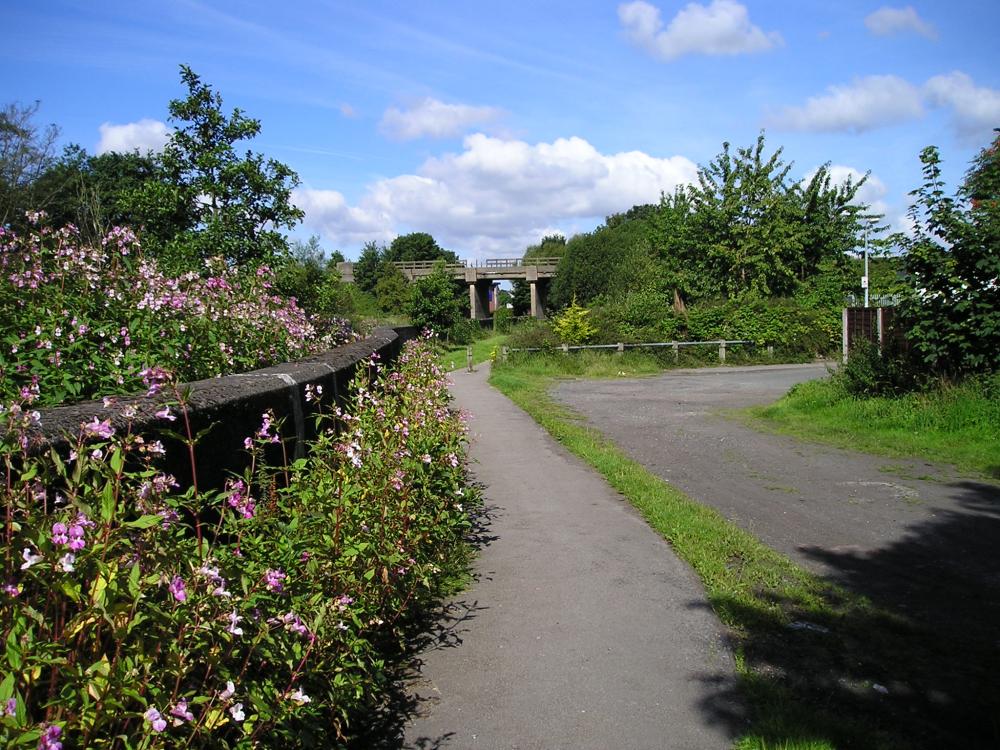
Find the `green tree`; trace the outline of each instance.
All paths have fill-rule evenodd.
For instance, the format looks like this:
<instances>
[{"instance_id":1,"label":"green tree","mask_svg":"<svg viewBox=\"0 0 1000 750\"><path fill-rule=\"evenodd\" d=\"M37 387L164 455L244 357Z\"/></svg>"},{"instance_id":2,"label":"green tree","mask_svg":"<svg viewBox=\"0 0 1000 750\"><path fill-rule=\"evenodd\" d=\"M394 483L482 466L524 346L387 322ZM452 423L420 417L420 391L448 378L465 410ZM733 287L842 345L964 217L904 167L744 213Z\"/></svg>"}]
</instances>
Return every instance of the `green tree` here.
<instances>
[{"instance_id":1,"label":"green tree","mask_svg":"<svg viewBox=\"0 0 1000 750\"><path fill-rule=\"evenodd\" d=\"M150 154L109 152L99 155L89 155L81 146L71 145L64 150L62 157L37 179L35 191L55 227L73 223L80 229L85 241L98 241L113 226L129 226L136 230L145 244L159 248L180 234L193 228L196 223L193 206L185 202L178 191L173 191L173 200L166 200L167 191L158 189L167 185L167 176L157 156ZM147 193L161 196L158 202L143 202L140 197Z\"/></svg>"},{"instance_id":2,"label":"green tree","mask_svg":"<svg viewBox=\"0 0 1000 750\"><path fill-rule=\"evenodd\" d=\"M417 326L429 328L437 332L446 332L460 320L460 305L455 295L455 286L450 273L446 270L444 260L436 264L431 274L417 279L413 282L409 312L412 323Z\"/></svg>"},{"instance_id":3,"label":"green tree","mask_svg":"<svg viewBox=\"0 0 1000 750\"><path fill-rule=\"evenodd\" d=\"M440 247L432 235L424 232L415 232L396 237L384 253L383 260L387 262L404 262L444 260L450 263L458 262L457 255Z\"/></svg>"},{"instance_id":4,"label":"green tree","mask_svg":"<svg viewBox=\"0 0 1000 750\"><path fill-rule=\"evenodd\" d=\"M30 105L11 103L0 109L0 227L9 224L22 226L24 212L30 210L42 210L47 207L35 190L37 180L54 162L54 148L60 131L53 123L42 128L35 121L41 103L37 101Z\"/></svg>"},{"instance_id":5,"label":"green tree","mask_svg":"<svg viewBox=\"0 0 1000 750\"><path fill-rule=\"evenodd\" d=\"M304 242L300 240L293 242L288 254L280 259L277 265L275 287L283 296L294 297L305 311L311 315L328 316L346 316L352 313L351 299L336 267L336 258L344 257L336 252L328 259L321 246L319 237L314 235Z\"/></svg>"},{"instance_id":6,"label":"green tree","mask_svg":"<svg viewBox=\"0 0 1000 750\"><path fill-rule=\"evenodd\" d=\"M555 317L552 324L552 329L563 343L571 345L581 345L592 339L597 332L597 328L589 320L590 311L578 304L575 296L562 313Z\"/></svg>"},{"instance_id":7,"label":"green tree","mask_svg":"<svg viewBox=\"0 0 1000 750\"><path fill-rule=\"evenodd\" d=\"M525 262L535 258L561 258L566 248L566 238L560 234L545 235L538 244L528 246L521 259ZM527 315L530 311L530 287L527 281L515 280L512 285L511 302L515 315Z\"/></svg>"},{"instance_id":8,"label":"green tree","mask_svg":"<svg viewBox=\"0 0 1000 750\"><path fill-rule=\"evenodd\" d=\"M411 294L410 286L401 270L392 264L383 264L381 273L376 284L375 293L379 308L385 313L405 313L409 306Z\"/></svg>"},{"instance_id":9,"label":"green tree","mask_svg":"<svg viewBox=\"0 0 1000 750\"><path fill-rule=\"evenodd\" d=\"M241 155L236 150L237 143L257 137L261 130L260 121L247 117L238 107L228 116L222 111L222 98L187 66L181 65L181 78L188 90L187 98L172 100L169 105L170 120L177 126L159 158L167 180L163 183L147 184L134 197L135 206L141 209L161 204L172 205L178 199L193 210L194 226L173 239L164 250L169 254L185 256L188 260L222 256L231 264L271 262L287 251L287 241L280 230L293 228L303 218L303 212L290 202L292 189L299 184L297 175L287 166L249 150Z\"/></svg>"},{"instance_id":10,"label":"green tree","mask_svg":"<svg viewBox=\"0 0 1000 750\"><path fill-rule=\"evenodd\" d=\"M912 279L914 294L902 307L902 316L917 363L927 372L934 375L957 376L978 372L991 372L1000 369L1000 139L1000 135L977 155L955 198L947 197L941 173L939 151L932 145L921 152L924 180L921 187L911 193L916 199L908 212L915 230L913 238L900 238L907 252L906 264Z\"/></svg>"},{"instance_id":11,"label":"green tree","mask_svg":"<svg viewBox=\"0 0 1000 750\"><path fill-rule=\"evenodd\" d=\"M370 240L363 247L358 260L354 265L354 276L355 284L364 292L373 294L382 269L385 248Z\"/></svg>"}]
</instances>

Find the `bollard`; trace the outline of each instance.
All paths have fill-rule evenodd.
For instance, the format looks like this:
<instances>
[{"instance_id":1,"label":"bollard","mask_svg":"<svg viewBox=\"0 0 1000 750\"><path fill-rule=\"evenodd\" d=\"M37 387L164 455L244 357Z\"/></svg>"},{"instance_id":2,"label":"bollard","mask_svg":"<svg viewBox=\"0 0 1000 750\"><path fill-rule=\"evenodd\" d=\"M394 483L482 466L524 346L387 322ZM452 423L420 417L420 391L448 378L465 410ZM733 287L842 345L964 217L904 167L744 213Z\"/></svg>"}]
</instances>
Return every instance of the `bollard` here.
<instances>
[{"instance_id":1,"label":"bollard","mask_svg":"<svg viewBox=\"0 0 1000 750\"><path fill-rule=\"evenodd\" d=\"M561 345L561 349L564 354L568 354L569 350L569 345L565 343Z\"/></svg>"},{"instance_id":2,"label":"bollard","mask_svg":"<svg viewBox=\"0 0 1000 750\"><path fill-rule=\"evenodd\" d=\"M774 354L774 347L772 344L768 344L770 345L767 345L767 353L769 358L773 358Z\"/></svg>"},{"instance_id":3,"label":"bollard","mask_svg":"<svg viewBox=\"0 0 1000 750\"><path fill-rule=\"evenodd\" d=\"M473 348L470 344L467 348L467 368L468 372L473 372Z\"/></svg>"},{"instance_id":4,"label":"bollard","mask_svg":"<svg viewBox=\"0 0 1000 750\"><path fill-rule=\"evenodd\" d=\"M621 355L624 353L624 346L623 342L618 342L617 347L616 354Z\"/></svg>"},{"instance_id":5,"label":"bollard","mask_svg":"<svg viewBox=\"0 0 1000 750\"><path fill-rule=\"evenodd\" d=\"M509 351L508 346L502 346L501 349L501 361L505 363L508 361Z\"/></svg>"},{"instance_id":6,"label":"bollard","mask_svg":"<svg viewBox=\"0 0 1000 750\"><path fill-rule=\"evenodd\" d=\"M672 342L673 355L675 364L679 362L679 350L680 348L678 342Z\"/></svg>"},{"instance_id":7,"label":"bollard","mask_svg":"<svg viewBox=\"0 0 1000 750\"><path fill-rule=\"evenodd\" d=\"M725 363L726 359L726 344L725 340L719 341L719 357L720 363Z\"/></svg>"}]
</instances>

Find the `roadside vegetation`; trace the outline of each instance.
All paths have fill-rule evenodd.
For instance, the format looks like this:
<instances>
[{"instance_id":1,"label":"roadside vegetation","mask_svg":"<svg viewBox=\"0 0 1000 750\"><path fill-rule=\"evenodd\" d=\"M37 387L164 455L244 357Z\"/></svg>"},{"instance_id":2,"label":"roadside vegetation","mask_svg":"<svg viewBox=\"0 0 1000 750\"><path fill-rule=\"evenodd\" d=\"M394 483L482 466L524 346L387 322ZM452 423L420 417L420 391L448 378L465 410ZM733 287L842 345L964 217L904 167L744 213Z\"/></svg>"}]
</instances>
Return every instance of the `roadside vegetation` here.
<instances>
[{"instance_id":1,"label":"roadside vegetation","mask_svg":"<svg viewBox=\"0 0 1000 750\"><path fill-rule=\"evenodd\" d=\"M465 473L465 434L427 340L409 342L390 370L373 359L362 366L344 401L335 404L317 388L306 388L306 399L318 402L317 436L302 459L290 460L273 413L260 414L260 428L245 437L247 469L218 486L183 485L162 469L166 445L180 444L194 463L203 435L190 434L185 382L297 359L356 337L346 318L364 319L375 298L342 282L336 272L337 253L325 254L316 239L291 244L283 233L303 217L289 200L298 178L286 166L236 145L257 135L261 126L238 110L225 114L220 97L188 68L181 67L187 97L169 103L174 133L161 154L90 155L75 146L53 157L54 130L34 127L35 106L0 109L0 530L0 746L7 748L339 747L356 740L390 710L399 675L394 666L433 601L465 580L471 549L467 539L479 499ZM45 406L102 397L105 412L66 437L66 449L36 450ZM136 409L116 396L139 391L156 398L164 434L135 434Z\"/></svg>"},{"instance_id":2,"label":"roadside vegetation","mask_svg":"<svg viewBox=\"0 0 1000 750\"><path fill-rule=\"evenodd\" d=\"M774 404L746 410L751 424L809 440L892 457L919 457L929 462L953 464L961 470L1000 479L1000 376L971 378L959 384L942 383L930 388L894 396L855 397L845 385L842 373L826 380L803 383L793 388L789 394Z\"/></svg>"}]
</instances>

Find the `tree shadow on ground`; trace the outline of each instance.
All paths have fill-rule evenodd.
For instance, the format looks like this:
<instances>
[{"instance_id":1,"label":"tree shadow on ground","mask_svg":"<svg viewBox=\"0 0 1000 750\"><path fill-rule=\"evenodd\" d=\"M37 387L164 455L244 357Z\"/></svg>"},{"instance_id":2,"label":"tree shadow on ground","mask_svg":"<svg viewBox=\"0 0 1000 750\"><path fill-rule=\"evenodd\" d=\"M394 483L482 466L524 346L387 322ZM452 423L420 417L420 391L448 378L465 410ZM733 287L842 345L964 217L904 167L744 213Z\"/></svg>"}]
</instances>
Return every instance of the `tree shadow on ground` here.
<instances>
[{"instance_id":1,"label":"tree shadow on ground","mask_svg":"<svg viewBox=\"0 0 1000 750\"><path fill-rule=\"evenodd\" d=\"M868 602L845 596L834 585L800 596L778 595L778 589L760 591L754 600L718 596L711 603L725 618L742 626L742 650L753 672L740 686L750 702L755 736L769 747L824 738L838 748L1000 748L1000 559L1000 486L971 481L955 482L957 510L940 511L911 527L904 537L876 551L864 554L813 547L802 551L831 570L828 580L867 598ZM727 696L715 695L702 708L710 716Z\"/></svg>"},{"instance_id":2,"label":"tree shadow on ground","mask_svg":"<svg viewBox=\"0 0 1000 750\"><path fill-rule=\"evenodd\" d=\"M385 666L387 678L379 703L351 720L350 738L346 745L347 750L398 750L404 747L405 726L421 709L422 704L433 699L419 694L413 687L419 682L423 661L421 655L433 650L459 647L463 642L463 636L478 613L487 608L474 599L452 597L433 601L413 612L405 625L405 641L388 649ZM474 552L464 573L468 581L478 580L479 576L471 567L478 552L500 538L489 531L497 509L488 505L472 516L472 527L466 537ZM435 738L419 738L405 747L416 750L433 750L447 746L451 733Z\"/></svg>"}]
</instances>

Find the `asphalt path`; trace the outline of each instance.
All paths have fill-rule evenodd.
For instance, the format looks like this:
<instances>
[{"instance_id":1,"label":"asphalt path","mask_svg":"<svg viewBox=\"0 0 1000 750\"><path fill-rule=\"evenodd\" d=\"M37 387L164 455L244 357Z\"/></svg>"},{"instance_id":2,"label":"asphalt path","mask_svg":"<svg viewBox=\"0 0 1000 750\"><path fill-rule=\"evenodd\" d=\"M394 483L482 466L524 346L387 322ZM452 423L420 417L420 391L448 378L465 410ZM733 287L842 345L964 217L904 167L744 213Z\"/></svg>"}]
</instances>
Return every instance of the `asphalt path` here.
<instances>
[{"instance_id":1,"label":"asphalt path","mask_svg":"<svg viewBox=\"0 0 1000 750\"><path fill-rule=\"evenodd\" d=\"M744 710L734 696L734 668L724 631L711 612L698 578L603 479L555 442L523 412L486 383L487 366L474 373L455 373L453 392L457 405L469 413L473 473L485 492L488 526L479 537L487 541L477 561L475 584L448 603L428 645L417 657L418 673L408 687L413 714L404 729L406 748L511 748L526 749L689 748L729 748L744 725Z\"/></svg>"},{"instance_id":2,"label":"asphalt path","mask_svg":"<svg viewBox=\"0 0 1000 750\"><path fill-rule=\"evenodd\" d=\"M802 565L916 621L940 630L943 636L958 642L974 631L981 642L997 639L1000 605L1000 486L984 479L961 475L950 467L917 460L892 459L815 444L755 430L726 415L725 411L774 401L796 383L828 374L823 364L678 370L643 379L566 381L552 393L647 468Z\"/></svg>"}]
</instances>

